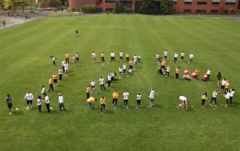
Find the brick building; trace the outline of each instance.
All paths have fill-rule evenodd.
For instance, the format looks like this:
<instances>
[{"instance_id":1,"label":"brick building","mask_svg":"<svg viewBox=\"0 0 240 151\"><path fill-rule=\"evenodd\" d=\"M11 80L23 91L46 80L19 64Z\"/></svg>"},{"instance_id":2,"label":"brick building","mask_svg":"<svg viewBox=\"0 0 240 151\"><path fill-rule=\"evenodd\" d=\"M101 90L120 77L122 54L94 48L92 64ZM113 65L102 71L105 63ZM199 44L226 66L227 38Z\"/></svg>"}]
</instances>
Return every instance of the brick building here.
<instances>
[{"instance_id":1,"label":"brick building","mask_svg":"<svg viewBox=\"0 0 240 151\"><path fill-rule=\"evenodd\" d=\"M173 0L174 2L174 8L176 13L190 13L194 14L199 13L207 14L216 13L214 14L221 13L234 13L237 11L239 4L239 0ZM70 9L75 11L79 11L81 6L88 4L91 4L99 6L104 11L109 11L113 10L115 3L118 0L69 0L69 7ZM141 4L141 0L119 0L120 2L125 4L131 8L132 12L136 12L137 7ZM160 3L160 0L155 1Z\"/></svg>"}]
</instances>

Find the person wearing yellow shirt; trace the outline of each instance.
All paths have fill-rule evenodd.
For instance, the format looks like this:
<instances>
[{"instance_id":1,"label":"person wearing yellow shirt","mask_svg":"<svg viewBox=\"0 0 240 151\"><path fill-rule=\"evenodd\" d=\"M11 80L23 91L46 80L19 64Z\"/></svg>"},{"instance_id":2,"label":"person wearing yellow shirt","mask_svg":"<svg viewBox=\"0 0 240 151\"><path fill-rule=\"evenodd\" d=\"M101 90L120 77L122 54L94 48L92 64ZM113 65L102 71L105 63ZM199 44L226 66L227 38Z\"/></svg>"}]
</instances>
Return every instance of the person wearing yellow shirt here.
<instances>
[{"instance_id":1,"label":"person wearing yellow shirt","mask_svg":"<svg viewBox=\"0 0 240 151\"><path fill-rule=\"evenodd\" d=\"M105 62L105 56L104 52L102 52L100 58L101 56L101 61L104 62Z\"/></svg>"},{"instance_id":2,"label":"person wearing yellow shirt","mask_svg":"<svg viewBox=\"0 0 240 151\"><path fill-rule=\"evenodd\" d=\"M65 55L64 55L66 63L69 63L69 53L65 53Z\"/></svg>"},{"instance_id":3,"label":"person wearing yellow shirt","mask_svg":"<svg viewBox=\"0 0 240 151\"><path fill-rule=\"evenodd\" d=\"M90 93L91 89L89 85L86 87L86 92L87 100L90 96Z\"/></svg>"},{"instance_id":4,"label":"person wearing yellow shirt","mask_svg":"<svg viewBox=\"0 0 240 151\"><path fill-rule=\"evenodd\" d=\"M177 67L175 73L175 78L178 79L179 77L180 69L181 68Z\"/></svg>"},{"instance_id":5,"label":"person wearing yellow shirt","mask_svg":"<svg viewBox=\"0 0 240 151\"><path fill-rule=\"evenodd\" d=\"M48 80L49 89L48 92L51 92L52 91L53 93L54 89L53 83L54 84L52 77Z\"/></svg>"},{"instance_id":6,"label":"person wearing yellow shirt","mask_svg":"<svg viewBox=\"0 0 240 151\"><path fill-rule=\"evenodd\" d=\"M100 99L100 108L101 112L105 111L106 104L106 100L104 96L103 95Z\"/></svg>"},{"instance_id":7,"label":"person wearing yellow shirt","mask_svg":"<svg viewBox=\"0 0 240 151\"><path fill-rule=\"evenodd\" d=\"M88 102L89 108L90 110L94 110L94 104L96 101L97 100L93 97L91 97L87 99L87 104Z\"/></svg>"},{"instance_id":8,"label":"person wearing yellow shirt","mask_svg":"<svg viewBox=\"0 0 240 151\"><path fill-rule=\"evenodd\" d=\"M127 52L125 56L126 57L126 61L129 62L129 54Z\"/></svg>"},{"instance_id":9,"label":"person wearing yellow shirt","mask_svg":"<svg viewBox=\"0 0 240 151\"><path fill-rule=\"evenodd\" d=\"M230 82L227 80L224 87L225 93L226 94L230 89Z\"/></svg>"},{"instance_id":10,"label":"person wearing yellow shirt","mask_svg":"<svg viewBox=\"0 0 240 151\"><path fill-rule=\"evenodd\" d=\"M119 94L117 89L116 88L112 95L113 101L112 99L112 104L115 109L116 107L118 102Z\"/></svg>"},{"instance_id":11,"label":"person wearing yellow shirt","mask_svg":"<svg viewBox=\"0 0 240 151\"><path fill-rule=\"evenodd\" d=\"M52 79L55 85L57 82L57 76L54 72L52 75Z\"/></svg>"},{"instance_id":12,"label":"person wearing yellow shirt","mask_svg":"<svg viewBox=\"0 0 240 151\"><path fill-rule=\"evenodd\" d=\"M205 104L207 100L207 92L205 91L201 96L201 109L205 109Z\"/></svg>"}]
</instances>

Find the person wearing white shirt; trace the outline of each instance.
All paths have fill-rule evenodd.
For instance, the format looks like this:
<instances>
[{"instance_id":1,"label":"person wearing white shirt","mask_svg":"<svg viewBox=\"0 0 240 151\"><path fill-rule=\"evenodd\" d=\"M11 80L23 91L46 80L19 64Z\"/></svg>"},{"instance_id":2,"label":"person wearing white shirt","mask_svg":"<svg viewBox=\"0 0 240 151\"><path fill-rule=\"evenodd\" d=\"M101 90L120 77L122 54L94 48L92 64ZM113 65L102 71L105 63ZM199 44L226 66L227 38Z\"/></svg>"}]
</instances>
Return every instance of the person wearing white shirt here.
<instances>
[{"instance_id":1,"label":"person wearing white shirt","mask_svg":"<svg viewBox=\"0 0 240 151\"><path fill-rule=\"evenodd\" d=\"M31 108L32 110L32 104L34 97L32 93L31 92L27 92L29 93L26 93L24 98L26 101L27 105L26 109L27 109Z\"/></svg>"},{"instance_id":2,"label":"person wearing white shirt","mask_svg":"<svg viewBox=\"0 0 240 151\"><path fill-rule=\"evenodd\" d=\"M178 53L174 53L174 63L176 63L178 58Z\"/></svg>"},{"instance_id":3,"label":"person wearing white shirt","mask_svg":"<svg viewBox=\"0 0 240 151\"><path fill-rule=\"evenodd\" d=\"M155 57L158 62L160 58L160 55L158 54L156 54Z\"/></svg>"},{"instance_id":4,"label":"person wearing white shirt","mask_svg":"<svg viewBox=\"0 0 240 151\"><path fill-rule=\"evenodd\" d=\"M65 66L64 68L65 60L63 60L62 63L62 69L64 73L65 71Z\"/></svg>"},{"instance_id":5,"label":"person wearing white shirt","mask_svg":"<svg viewBox=\"0 0 240 151\"><path fill-rule=\"evenodd\" d=\"M207 73L208 79L209 81L210 79L210 77L211 71L212 70L208 69L206 75Z\"/></svg>"},{"instance_id":6,"label":"person wearing white shirt","mask_svg":"<svg viewBox=\"0 0 240 151\"><path fill-rule=\"evenodd\" d=\"M122 69L123 67L123 73L127 73L126 72L127 67L126 64L123 64Z\"/></svg>"},{"instance_id":7,"label":"person wearing white shirt","mask_svg":"<svg viewBox=\"0 0 240 151\"><path fill-rule=\"evenodd\" d=\"M186 108L184 109L188 110L188 104L187 97L183 96L179 96L179 100L180 102L179 107Z\"/></svg>"},{"instance_id":8,"label":"person wearing white shirt","mask_svg":"<svg viewBox=\"0 0 240 151\"><path fill-rule=\"evenodd\" d=\"M169 65L167 65L166 70L166 78L169 77L170 73L170 69L171 69Z\"/></svg>"},{"instance_id":9,"label":"person wearing white shirt","mask_svg":"<svg viewBox=\"0 0 240 151\"><path fill-rule=\"evenodd\" d=\"M190 62L188 63L192 63L193 61L194 55L191 53L190 52L189 59L190 57Z\"/></svg>"},{"instance_id":10,"label":"person wearing white shirt","mask_svg":"<svg viewBox=\"0 0 240 151\"><path fill-rule=\"evenodd\" d=\"M110 72L107 77L108 88L109 87L111 86L112 78Z\"/></svg>"},{"instance_id":11,"label":"person wearing white shirt","mask_svg":"<svg viewBox=\"0 0 240 151\"><path fill-rule=\"evenodd\" d=\"M185 54L184 52L181 52L181 59L184 60Z\"/></svg>"},{"instance_id":12,"label":"person wearing white shirt","mask_svg":"<svg viewBox=\"0 0 240 151\"><path fill-rule=\"evenodd\" d=\"M62 71L61 67L58 71L58 79L61 80L62 80L63 69Z\"/></svg>"},{"instance_id":13,"label":"person wearing white shirt","mask_svg":"<svg viewBox=\"0 0 240 151\"><path fill-rule=\"evenodd\" d=\"M217 105L217 96L218 94L216 90L215 90L212 92L211 105L213 105L213 101L215 106Z\"/></svg>"},{"instance_id":14,"label":"person wearing white shirt","mask_svg":"<svg viewBox=\"0 0 240 151\"><path fill-rule=\"evenodd\" d=\"M105 90L104 78L102 76L99 78L99 82L101 90Z\"/></svg>"},{"instance_id":15,"label":"person wearing white shirt","mask_svg":"<svg viewBox=\"0 0 240 151\"><path fill-rule=\"evenodd\" d=\"M95 83L96 85L95 81L91 81L90 84L93 91L95 91Z\"/></svg>"},{"instance_id":16,"label":"person wearing white shirt","mask_svg":"<svg viewBox=\"0 0 240 151\"><path fill-rule=\"evenodd\" d=\"M119 67L118 71L119 69L119 74L122 75L123 75L123 69L124 68L120 67Z\"/></svg>"},{"instance_id":17,"label":"person wearing white shirt","mask_svg":"<svg viewBox=\"0 0 240 151\"><path fill-rule=\"evenodd\" d=\"M45 92L45 87L46 86L42 85L41 94L43 97L45 95L46 91Z\"/></svg>"},{"instance_id":18,"label":"person wearing white shirt","mask_svg":"<svg viewBox=\"0 0 240 151\"><path fill-rule=\"evenodd\" d=\"M230 92L230 97L229 101L230 99L230 104L232 104L232 101L235 93L235 89L231 89Z\"/></svg>"},{"instance_id":19,"label":"person wearing white shirt","mask_svg":"<svg viewBox=\"0 0 240 151\"><path fill-rule=\"evenodd\" d=\"M64 103L64 99L61 93L58 94L59 110L60 112L63 111L65 111Z\"/></svg>"},{"instance_id":20,"label":"person wearing white shirt","mask_svg":"<svg viewBox=\"0 0 240 151\"><path fill-rule=\"evenodd\" d=\"M119 57L122 62L123 59L123 52L121 50L119 53Z\"/></svg>"},{"instance_id":21,"label":"person wearing white shirt","mask_svg":"<svg viewBox=\"0 0 240 151\"><path fill-rule=\"evenodd\" d=\"M153 88L150 90L149 97L149 107L150 109L153 105L155 96L155 92Z\"/></svg>"},{"instance_id":22,"label":"person wearing white shirt","mask_svg":"<svg viewBox=\"0 0 240 151\"><path fill-rule=\"evenodd\" d=\"M123 94L124 105L125 109L128 109L128 104L129 96L129 92L125 91Z\"/></svg>"},{"instance_id":23,"label":"person wearing white shirt","mask_svg":"<svg viewBox=\"0 0 240 151\"><path fill-rule=\"evenodd\" d=\"M227 106L230 102L231 92L229 91L225 94L226 104Z\"/></svg>"},{"instance_id":24,"label":"person wearing white shirt","mask_svg":"<svg viewBox=\"0 0 240 151\"><path fill-rule=\"evenodd\" d=\"M69 66L67 62L65 62L64 65L64 72L67 73L69 68Z\"/></svg>"},{"instance_id":25,"label":"person wearing white shirt","mask_svg":"<svg viewBox=\"0 0 240 151\"><path fill-rule=\"evenodd\" d=\"M52 56L52 62L55 67L56 64L56 57L54 56Z\"/></svg>"},{"instance_id":26,"label":"person wearing white shirt","mask_svg":"<svg viewBox=\"0 0 240 151\"><path fill-rule=\"evenodd\" d=\"M138 92L136 96L137 104L136 109L138 109L139 108L141 104L142 96L140 92Z\"/></svg>"},{"instance_id":27,"label":"person wearing white shirt","mask_svg":"<svg viewBox=\"0 0 240 151\"><path fill-rule=\"evenodd\" d=\"M168 53L165 49L163 56L164 54L164 58L166 61L168 54Z\"/></svg>"},{"instance_id":28,"label":"person wearing white shirt","mask_svg":"<svg viewBox=\"0 0 240 151\"><path fill-rule=\"evenodd\" d=\"M225 90L225 86L227 82L227 80L223 78L221 81L221 89L224 91Z\"/></svg>"},{"instance_id":29,"label":"person wearing white shirt","mask_svg":"<svg viewBox=\"0 0 240 151\"><path fill-rule=\"evenodd\" d=\"M110 54L111 60L112 61L110 62L115 61L115 53L112 51Z\"/></svg>"},{"instance_id":30,"label":"person wearing white shirt","mask_svg":"<svg viewBox=\"0 0 240 151\"><path fill-rule=\"evenodd\" d=\"M96 59L96 54L94 50L92 53L92 59L95 63Z\"/></svg>"},{"instance_id":31,"label":"person wearing white shirt","mask_svg":"<svg viewBox=\"0 0 240 151\"><path fill-rule=\"evenodd\" d=\"M42 112L42 101L41 96L38 96L37 101L38 111L39 113Z\"/></svg>"},{"instance_id":32,"label":"person wearing white shirt","mask_svg":"<svg viewBox=\"0 0 240 151\"><path fill-rule=\"evenodd\" d=\"M44 100L46 105L47 111L48 112L50 112L50 100L48 95L46 93L45 96Z\"/></svg>"}]
</instances>

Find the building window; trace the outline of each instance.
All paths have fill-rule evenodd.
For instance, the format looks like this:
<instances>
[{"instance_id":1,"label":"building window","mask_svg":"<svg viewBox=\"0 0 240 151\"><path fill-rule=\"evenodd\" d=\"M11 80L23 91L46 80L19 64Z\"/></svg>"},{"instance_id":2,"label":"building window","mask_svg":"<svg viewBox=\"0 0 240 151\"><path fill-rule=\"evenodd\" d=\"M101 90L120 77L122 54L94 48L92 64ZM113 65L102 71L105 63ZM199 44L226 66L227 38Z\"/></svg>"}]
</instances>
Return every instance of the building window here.
<instances>
[{"instance_id":1,"label":"building window","mask_svg":"<svg viewBox=\"0 0 240 151\"><path fill-rule=\"evenodd\" d=\"M115 3L117 1L113 0L107 0L104 2L109 3Z\"/></svg>"},{"instance_id":2,"label":"building window","mask_svg":"<svg viewBox=\"0 0 240 151\"><path fill-rule=\"evenodd\" d=\"M191 13L191 10L190 9L186 9L185 8L184 13Z\"/></svg>"},{"instance_id":3,"label":"building window","mask_svg":"<svg viewBox=\"0 0 240 151\"><path fill-rule=\"evenodd\" d=\"M197 13L203 14L206 13L206 10L196 10L196 14Z\"/></svg>"},{"instance_id":4,"label":"building window","mask_svg":"<svg viewBox=\"0 0 240 151\"><path fill-rule=\"evenodd\" d=\"M236 3L234 2L226 2L225 5L236 5Z\"/></svg>"},{"instance_id":5,"label":"building window","mask_svg":"<svg viewBox=\"0 0 240 151\"><path fill-rule=\"evenodd\" d=\"M211 10L211 13L219 13L219 11L217 10Z\"/></svg>"},{"instance_id":6,"label":"building window","mask_svg":"<svg viewBox=\"0 0 240 151\"><path fill-rule=\"evenodd\" d=\"M184 4L188 4L186 5L192 4L192 2L184 2Z\"/></svg>"},{"instance_id":7,"label":"building window","mask_svg":"<svg viewBox=\"0 0 240 151\"><path fill-rule=\"evenodd\" d=\"M212 2L212 5L219 5L221 3L219 2Z\"/></svg>"},{"instance_id":8,"label":"building window","mask_svg":"<svg viewBox=\"0 0 240 151\"><path fill-rule=\"evenodd\" d=\"M197 2L197 5L207 5L207 2Z\"/></svg>"}]
</instances>

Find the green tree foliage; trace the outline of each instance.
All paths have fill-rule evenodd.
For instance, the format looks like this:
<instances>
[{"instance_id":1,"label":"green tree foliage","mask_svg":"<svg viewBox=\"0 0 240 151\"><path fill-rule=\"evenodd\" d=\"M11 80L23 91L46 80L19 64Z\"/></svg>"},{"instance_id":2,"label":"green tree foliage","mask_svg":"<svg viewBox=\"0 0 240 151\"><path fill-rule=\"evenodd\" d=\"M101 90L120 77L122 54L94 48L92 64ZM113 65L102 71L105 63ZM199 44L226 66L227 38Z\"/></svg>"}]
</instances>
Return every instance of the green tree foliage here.
<instances>
[{"instance_id":1,"label":"green tree foliage","mask_svg":"<svg viewBox=\"0 0 240 151\"><path fill-rule=\"evenodd\" d=\"M173 8L174 2L171 0L162 0L160 4L160 13L163 15L171 14L173 12Z\"/></svg>"},{"instance_id":2,"label":"green tree foliage","mask_svg":"<svg viewBox=\"0 0 240 151\"><path fill-rule=\"evenodd\" d=\"M82 12L86 13L90 13L90 14L94 13L98 13L102 10L95 5L85 5L81 7Z\"/></svg>"},{"instance_id":3,"label":"green tree foliage","mask_svg":"<svg viewBox=\"0 0 240 151\"><path fill-rule=\"evenodd\" d=\"M141 9L141 13L146 14L158 14L160 13L160 9L156 2L153 0L142 0L142 4L140 8Z\"/></svg>"},{"instance_id":4,"label":"green tree foliage","mask_svg":"<svg viewBox=\"0 0 240 151\"><path fill-rule=\"evenodd\" d=\"M125 13L129 12L129 9L123 4L119 2L121 1L116 1L114 8L114 13Z\"/></svg>"}]
</instances>

